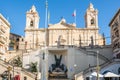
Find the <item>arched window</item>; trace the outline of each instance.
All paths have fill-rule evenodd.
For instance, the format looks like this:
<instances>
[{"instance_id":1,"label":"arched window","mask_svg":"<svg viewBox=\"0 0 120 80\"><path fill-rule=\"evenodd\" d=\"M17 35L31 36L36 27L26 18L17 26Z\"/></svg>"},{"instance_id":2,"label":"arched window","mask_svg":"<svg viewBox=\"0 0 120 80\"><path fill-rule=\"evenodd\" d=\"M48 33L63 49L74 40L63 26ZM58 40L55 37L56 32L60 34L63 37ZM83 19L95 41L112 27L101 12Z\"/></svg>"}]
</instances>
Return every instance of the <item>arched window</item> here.
<instances>
[{"instance_id":1,"label":"arched window","mask_svg":"<svg viewBox=\"0 0 120 80\"><path fill-rule=\"evenodd\" d=\"M33 26L33 21L31 19L30 26Z\"/></svg>"},{"instance_id":2,"label":"arched window","mask_svg":"<svg viewBox=\"0 0 120 80\"><path fill-rule=\"evenodd\" d=\"M92 18L91 20L91 24L92 26L95 22L94 23L94 18Z\"/></svg>"}]
</instances>

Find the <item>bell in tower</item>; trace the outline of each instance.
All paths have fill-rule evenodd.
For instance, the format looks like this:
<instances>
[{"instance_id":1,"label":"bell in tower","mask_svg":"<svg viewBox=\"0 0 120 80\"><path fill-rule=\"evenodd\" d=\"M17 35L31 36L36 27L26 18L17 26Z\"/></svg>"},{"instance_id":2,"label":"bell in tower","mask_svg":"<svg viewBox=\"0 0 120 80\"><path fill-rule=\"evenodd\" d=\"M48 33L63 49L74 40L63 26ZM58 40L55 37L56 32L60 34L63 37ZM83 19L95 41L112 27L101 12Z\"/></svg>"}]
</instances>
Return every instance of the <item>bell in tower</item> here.
<instances>
[{"instance_id":1,"label":"bell in tower","mask_svg":"<svg viewBox=\"0 0 120 80\"><path fill-rule=\"evenodd\" d=\"M85 22L86 28L98 28L98 11L94 9L93 4L91 2L86 12L85 17Z\"/></svg>"}]
</instances>

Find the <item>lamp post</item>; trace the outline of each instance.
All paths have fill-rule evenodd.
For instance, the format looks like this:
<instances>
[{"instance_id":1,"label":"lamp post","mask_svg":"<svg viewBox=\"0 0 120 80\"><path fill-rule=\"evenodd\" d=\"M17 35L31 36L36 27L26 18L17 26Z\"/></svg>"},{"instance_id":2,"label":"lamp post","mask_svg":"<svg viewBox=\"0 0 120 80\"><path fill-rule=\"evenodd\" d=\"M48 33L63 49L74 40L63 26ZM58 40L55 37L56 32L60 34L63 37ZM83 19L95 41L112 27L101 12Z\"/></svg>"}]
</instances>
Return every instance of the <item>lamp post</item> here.
<instances>
[{"instance_id":1,"label":"lamp post","mask_svg":"<svg viewBox=\"0 0 120 80\"><path fill-rule=\"evenodd\" d=\"M43 74L43 79L41 80L45 80L45 60L44 62L45 58L45 53L43 51L43 62L42 65L43 63L42 70L43 68L43 73L42 76Z\"/></svg>"},{"instance_id":2,"label":"lamp post","mask_svg":"<svg viewBox=\"0 0 120 80\"><path fill-rule=\"evenodd\" d=\"M42 79L40 80L45 80L45 53L43 51L42 58Z\"/></svg>"},{"instance_id":3,"label":"lamp post","mask_svg":"<svg viewBox=\"0 0 120 80\"><path fill-rule=\"evenodd\" d=\"M48 1L46 0L45 7L46 10L45 15L45 48L44 46L45 50L45 54L43 51L43 79L41 80L48 80L47 77L48 79L47 75L46 62L46 54L45 56L46 52L47 42L47 31L48 21L47 23L48 19L47 21L48 17Z\"/></svg>"},{"instance_id":4,"label":"lamp post","mask_svg":"<svg viewBox=\"0 0 120 80\"><path fill-rule=\"evenodd\" d=\"M98 58L99 51L97 51L97 80L99 80L99 56Z\"/></svg>"},{"instance_id":5,"label":"lamp post","mask_svg":"<svg viewBox=\"0 0 120 80\"><path fill-rule=\"evenodd\" d=\"M74 66L74 80L76 77L75 72L76 74L76 69L77 65L75 63Z\"/></svg>"},{"instance_id":6,"label":"lamp post","mask_svg":"<svg viewBox=\"0 0 120 80\"><path fill-rule=\"evenodd\" d=\"M11 74L10 76L10 71L13 69L9 66L7 67L8 73L8 80L10 80Z\"/></svg>"},{"instance_id":7,"label":"lamp post","mask_svg":"<svg viewBox=\"0 0 120 80\"><path fill-rule=\"evenodd\" d=\"M48 78L46 74L47 74L46 63L46 55L44 54L46 54L47 40L47 31L48 21L47 23L48 19L47 21L48 15L48 1L46 0L45 7L45 12L46 10L45 15L45 28L44 26L45 30L45 42L44 46L45 52L43 52L42 56L43 54L42 59L42 79L40 80L49 80L46 78Z\"/></svg>"},{"instance_id":8,"label":"lamp post","mask_svg":"<svg viewBox=\"0 0 120 80\"><path fill-rule=\"evenodd\" d=\"M76 70L77 65L75 63L74 65L74 73Z\"/></svg>"},{"instance_id":9,"label":"lamp post","mask_svg":"<svg viewBox=\"0 0 120 80\"><path fill-rule=\"evenodd\" d=\"M13 65L13 79L14 77L14 61L12 67Z\"/></svg>"}]
</instances>

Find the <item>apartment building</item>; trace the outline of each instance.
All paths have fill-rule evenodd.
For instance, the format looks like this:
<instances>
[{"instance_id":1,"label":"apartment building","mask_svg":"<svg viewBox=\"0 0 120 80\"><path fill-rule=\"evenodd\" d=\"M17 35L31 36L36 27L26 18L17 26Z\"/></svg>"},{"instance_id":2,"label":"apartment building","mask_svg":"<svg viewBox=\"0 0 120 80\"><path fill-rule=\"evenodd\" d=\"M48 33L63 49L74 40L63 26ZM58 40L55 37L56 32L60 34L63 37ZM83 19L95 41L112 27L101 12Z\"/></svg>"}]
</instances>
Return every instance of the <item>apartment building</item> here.
<instances>
[{"instance_id":1,"label":"apartment building","mask_svg":"<svg viewBox=\"0 0 120 80\"><path fill-rule=\"evenodd\" d=\"M9 46L9 50L18 50L19 46L19 41L21 37L20 35L14 33L10 33L10 38L9 36L10 41Z\"/></svg>"},{"instance_id":2,"label":"apartment building","mask_svg":"<svg viewBox=\"0 0 120 80\"><path fill-rule=\"evenodd\" d=\"M6 52L7 53L8 48L9 44L9 40L10 28L10 23L4 18L2 14L0 14L0 58L2 58L2 54L3 56Z\"/></svg>"},{"instance_id":3,"label":"apartment building","mask_svg":"<svg viewBox=\"0 0 120 80\"><path fill-rule=\"evenodd\" d=\"M110 22L109 25L111 29L111 40L113 51L114 54L113 54L115 58L120 58L120 9L119 9Z\"/></svg>"}]
</instances>

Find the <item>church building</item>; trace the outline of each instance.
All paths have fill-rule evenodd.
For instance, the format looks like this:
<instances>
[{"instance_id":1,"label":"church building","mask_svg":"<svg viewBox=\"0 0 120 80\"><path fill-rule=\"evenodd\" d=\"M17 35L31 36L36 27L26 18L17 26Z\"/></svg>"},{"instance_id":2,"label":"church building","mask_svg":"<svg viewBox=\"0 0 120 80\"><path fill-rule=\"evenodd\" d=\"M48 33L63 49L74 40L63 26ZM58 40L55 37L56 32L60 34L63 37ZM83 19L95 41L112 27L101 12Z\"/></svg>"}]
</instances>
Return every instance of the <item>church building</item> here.
<instances>
[{"instance_id":1,"label":"church building","mask_svg":"<svg viewBox=\"0 0 120 80\"><path fill-rule=\"evenodd\" d=\"M98 10L94 8L92 3L91 2L87 9L85 15L85 27L83 28L78 28L78 26L74 23L70 23L72 24L67 23L65 19L63 17L58 23L54 24L48 24L48 27L39 28L39 25L40 17L34 5L26 14L26 19L25 36L24 40L19 40L24 42L20 42L20 50L21 48L26 51L25 52L23 55L23 66L26 70L27 69L31 66L27 65L31 63L29 62L38 62L38 66L37 67L39 71L41 74L41 79L46 78L46 80L52 78L59 76L59 77L71 79L76 78L76 80L82 80L84 79L79 79L77 78L82 77L77 73L84 72L84 70L91 68L91 71L94 71L97 64L97 56L99 56L99 64L101 65L106 63L113 58L111 54L112 54L111 47L101 45L105 45L105 37L100 34L99 34L98 15ZM84 77L85 74L80 74ZM98 47L101 46L103 47Z\"/></svg>"},{"instance_id":2,"label":"church building","mask_svg":"<svg viewBox=\"0 0 120 80\"><path fill-rule=\"evenodd\" d=\"M76 24L73 23L71 24L66 23L66 21L63 17L58 23L54 24L48 24L48 27L46 28L39 28L39 25L40 17L35 7L36 6L32 6L32 8L28 11L27 11L26 15L26 19L25 36L25 41L26 49L34 49L43 47L46 43L47 46L63 46L67 45L67 46L71 45L80 46L87 46L100 45L104 45L104 38L103 36L99 34L98 17L98 10L94 8L92 3L90 3L90 4L86 11L85 16L85 28L77 28Z\"/></svg>"}]
</instances>

